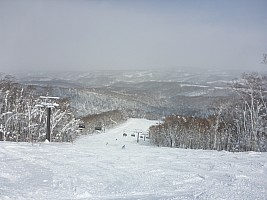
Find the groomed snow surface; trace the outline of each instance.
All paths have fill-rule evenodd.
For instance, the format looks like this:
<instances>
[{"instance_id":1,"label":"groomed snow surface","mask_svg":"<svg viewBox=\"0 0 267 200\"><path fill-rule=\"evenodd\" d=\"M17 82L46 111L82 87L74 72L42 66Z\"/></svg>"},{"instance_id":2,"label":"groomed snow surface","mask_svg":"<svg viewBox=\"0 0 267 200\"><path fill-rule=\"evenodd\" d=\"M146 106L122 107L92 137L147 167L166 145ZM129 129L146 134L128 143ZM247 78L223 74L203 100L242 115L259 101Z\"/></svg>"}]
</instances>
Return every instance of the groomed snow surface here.
<instances>
[{"instance_id":1,"label":"groomed snow surface","mask_svg":"<svg viewBox=\"0 0 267 200\"><path fill-rule=\"evenodd\" d=\"M144 200L163 199L169 200L182 199L221 199L238 200L242 199L259 200L267 199L267 154L252 152L236 153L212 151L166 148L157 147L149 145L148 141L141 141L137 145L136 138L130 135L137 129L146 132L149 126L157 122L143 119L130 119L125 123L105 133L89 136L81 136L74 144L62 143L41 143L37 144L23 143L0 142L0 200L14 199L25 200L42 200L103 199L140 199ZM127 133L127 137L123 137L123 132Z\"/></svg>"}]
</instances>

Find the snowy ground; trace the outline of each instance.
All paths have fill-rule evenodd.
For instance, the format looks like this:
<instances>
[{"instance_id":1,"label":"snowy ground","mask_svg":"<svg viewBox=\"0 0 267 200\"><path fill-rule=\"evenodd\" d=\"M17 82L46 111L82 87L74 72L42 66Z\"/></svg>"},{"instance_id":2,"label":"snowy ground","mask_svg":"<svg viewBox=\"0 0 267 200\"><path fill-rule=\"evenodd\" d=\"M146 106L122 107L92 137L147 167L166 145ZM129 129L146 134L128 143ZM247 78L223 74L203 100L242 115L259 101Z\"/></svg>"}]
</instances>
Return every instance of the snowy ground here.
<instances>
[{"instance_id":1,"label":"snowy ground","mask_svg":"<svg viewBox=\"0 0 267 200\"><path fill-rule=\"evenodd\" d=\"M91 136L83 136L73 144L47 143L38 144L20 143L0 142L0 200L18 199L23 200L91 199L129 199L138 200L167 199L171 200L180 199L232 199L243 199L260 200L267 199L267 153L257 153L253 152L239 153L163 148L148 146L142 140L138 145L135 138L130 136L135 129L147 130L148 126L156 122L142 119L131 119L114 129L102 134ZM127 137L122 136L123 132L128 133ZM123 144L126 148L122 149Z\"/></svg>"}]
</instances>

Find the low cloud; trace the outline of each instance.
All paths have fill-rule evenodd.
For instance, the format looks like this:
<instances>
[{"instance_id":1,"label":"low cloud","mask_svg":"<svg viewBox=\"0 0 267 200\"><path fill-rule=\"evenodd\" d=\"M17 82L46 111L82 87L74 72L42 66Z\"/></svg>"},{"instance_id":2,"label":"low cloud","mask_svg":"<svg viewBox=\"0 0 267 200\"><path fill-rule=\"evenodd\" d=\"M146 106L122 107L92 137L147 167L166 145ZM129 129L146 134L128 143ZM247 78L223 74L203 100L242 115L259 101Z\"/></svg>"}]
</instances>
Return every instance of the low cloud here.
<instances>
[{"instance_id":1,"label":"low cloud","mask_svg":"<svg viewBox=\"0 0 267 200\"><path fill-rule=\"evenodd\" d=\"M261 17L267 18L261 7L267 4L262 1L249 2L245 1L241 10L238 4L222 5L218 2L213 4L209 1L204 1L207 5L199 8L191 2L181 6L181 2L171 1L68 1L36 0L14 1L0 0L0 71L17 70L76 70L109 69L163 68L183 66L187 67L232 68L240 68L249 69L255 67L261 68L261 55L266 51L266 21L260 21ZM215 12L218 7L225 11ZM229 10L227 6L232 6Z\"/></svg>"}]
</instances>

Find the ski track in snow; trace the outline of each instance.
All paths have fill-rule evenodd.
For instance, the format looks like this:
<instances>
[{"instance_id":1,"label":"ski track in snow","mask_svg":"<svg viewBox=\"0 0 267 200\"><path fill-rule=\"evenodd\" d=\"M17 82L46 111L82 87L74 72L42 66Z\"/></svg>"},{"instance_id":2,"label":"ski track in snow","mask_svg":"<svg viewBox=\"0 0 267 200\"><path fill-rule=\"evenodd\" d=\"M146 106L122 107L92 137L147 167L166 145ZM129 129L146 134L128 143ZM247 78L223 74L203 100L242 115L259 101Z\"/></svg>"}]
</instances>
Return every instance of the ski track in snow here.
<instances>
[{"instance_id":1,"label":"ski track in snow","mask_svg":"<svg viewBox=\"0 0 267 200\"><path fill-rule=\"evenodd\" d=\"M38 144L20 143L0 142L0 200L16 199L21 200L48 200L94 199L99 200L122 199L145 200L162 199L166 200L189 199L239 199L259 200L267 199L267 154L255 152L234 153L226 152L167 148L150 146L148 142L141 139L138 145L135 138L131 136L135 129L146 131L148 127L157 122L143 119L130 119L125 123L105 133L91 136L81 136L74 144L62 143L42 143ZM122 136L123 132L128 134L127 138ZM123 144L127 147L122 149Z\"/></svg>"}]
</instances>

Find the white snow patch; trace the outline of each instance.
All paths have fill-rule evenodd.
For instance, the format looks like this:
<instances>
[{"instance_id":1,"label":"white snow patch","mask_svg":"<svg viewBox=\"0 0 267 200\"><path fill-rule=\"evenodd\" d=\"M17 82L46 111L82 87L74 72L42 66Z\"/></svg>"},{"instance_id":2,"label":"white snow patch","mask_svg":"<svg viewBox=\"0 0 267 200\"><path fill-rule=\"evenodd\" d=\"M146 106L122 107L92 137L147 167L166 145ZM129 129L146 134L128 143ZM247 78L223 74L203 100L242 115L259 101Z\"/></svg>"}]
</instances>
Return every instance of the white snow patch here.
<instances>
[{"instance_id":1,"label":"white snow patch","mask_svg":"<svg viewBox=\"0 0 267 200\"><path fill-rule=\"evenodd\" d=\"M43 142L47 144L50 143L47 139Z\"/></svg>"},{"instance_id":2,"label":"white snow patch","mask_svg":"<svg viewBox=\"0 0 267 200\"><path fill-rule=\"evenodd\" d=\"M193 84L182 84L179 86L184 87L197 87L206 88L211 86L202 85L194 84Z\"/></svg>"}]
</instances>

